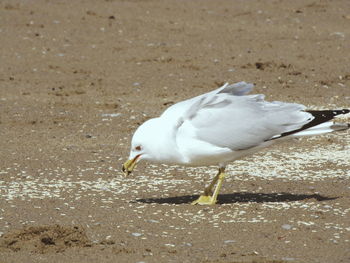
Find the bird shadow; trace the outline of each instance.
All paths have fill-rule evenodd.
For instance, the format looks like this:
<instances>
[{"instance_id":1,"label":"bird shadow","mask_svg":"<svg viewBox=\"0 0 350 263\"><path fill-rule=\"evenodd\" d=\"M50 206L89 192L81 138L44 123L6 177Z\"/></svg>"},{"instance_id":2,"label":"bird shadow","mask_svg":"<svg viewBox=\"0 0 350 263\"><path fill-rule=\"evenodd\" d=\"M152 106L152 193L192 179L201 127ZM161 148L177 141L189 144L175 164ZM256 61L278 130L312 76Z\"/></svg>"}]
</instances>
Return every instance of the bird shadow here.
<instances>
[{"instance_id":1,"label":"bird shadow","mask_svg":"<svg viewBox=\"0 0 350 263\"><path fill-rule=\"evenodd\" d=\"M237 192L239 193L227 194L219 194L217 203L220 204L244 203L253 202L257 203L274 202L289 202L305 200L310 199L316 199L317 201L321 201L334 200L340 197L328 197L317 194L303 194L279 193L257 193ZM183 196L170 197L162 198L148 198L138 199L133 202L147 203L168 204L186 204L191 202L198 198L198 195L185 195Z\"/></svg>"}]
</instances>

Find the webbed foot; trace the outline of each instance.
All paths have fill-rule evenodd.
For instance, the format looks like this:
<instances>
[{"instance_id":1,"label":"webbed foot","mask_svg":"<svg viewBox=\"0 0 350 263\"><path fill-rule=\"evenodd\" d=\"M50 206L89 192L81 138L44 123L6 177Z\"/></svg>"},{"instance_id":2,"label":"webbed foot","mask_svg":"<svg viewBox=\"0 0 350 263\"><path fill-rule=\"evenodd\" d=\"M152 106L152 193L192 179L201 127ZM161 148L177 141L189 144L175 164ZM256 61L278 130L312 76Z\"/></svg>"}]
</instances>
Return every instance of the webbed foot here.
<instances>
[{"instance_id":1,"label":"webbed foot","mask_svg":"<svg viewBox=\"0 0 350 263\"><path fill-rule=\"evenodd\" d=\"M217 202L216 198L213 197L209 195L201 195L201 196L190 204L194 205L198 204L201 205L213 205Z\"/></svg>"}]
</instances>

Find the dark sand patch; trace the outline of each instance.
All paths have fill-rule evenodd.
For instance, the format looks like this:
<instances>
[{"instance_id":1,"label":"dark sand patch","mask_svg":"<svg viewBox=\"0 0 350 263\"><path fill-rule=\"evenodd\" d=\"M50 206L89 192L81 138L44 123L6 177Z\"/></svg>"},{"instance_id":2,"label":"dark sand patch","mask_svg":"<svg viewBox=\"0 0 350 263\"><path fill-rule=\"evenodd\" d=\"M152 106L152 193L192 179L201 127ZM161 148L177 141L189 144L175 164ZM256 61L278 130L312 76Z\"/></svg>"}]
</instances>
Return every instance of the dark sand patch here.
<instances>
[{"instance_id":1,"label":"dark sand patch","mask_svg":"<svg viewBox=\"0 0 350 263\"><path fill-rule=\"evenodd\" d=\"M78 226L68 227L57 225L52 226L31 226L20 229L11 230L0 238L0 250L11 250L15 252L22 251L27 251L33 253L42 253L40 254L63 252L68 248L77 247L91 247L91 243L86 234L84 229Z\"/></svg>"}]
</instances>

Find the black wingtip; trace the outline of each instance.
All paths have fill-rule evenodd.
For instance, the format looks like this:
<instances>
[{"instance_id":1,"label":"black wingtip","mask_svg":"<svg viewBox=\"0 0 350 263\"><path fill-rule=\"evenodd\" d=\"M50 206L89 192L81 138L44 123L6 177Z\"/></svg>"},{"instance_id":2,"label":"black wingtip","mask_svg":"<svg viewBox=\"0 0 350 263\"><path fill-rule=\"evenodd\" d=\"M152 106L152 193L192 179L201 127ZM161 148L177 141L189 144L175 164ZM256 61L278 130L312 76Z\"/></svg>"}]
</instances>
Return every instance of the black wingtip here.
<instances>
[{"instance_id":1,"label":"black wingtip","mask_svg":"<svg viewBox=\"0 0 350 263\"><path fill-rule=\"evenodd\" d=\"M339 115L340 114L345 114L350 113L350 109L343 109L338 111L340 111ZM338 115L338 114L337 113L337 115Z\"/></svg>"},{"instance_id":2,"label":"black wingtip","mask_svg":"<svg viewBox=\"0 0 350 263\"><path fill-rule=\"evenodd\" d=\"M330 120L334 118L335 116L343 114L346 114L350 112L350 109L344 109L340 110L319 110L321 111L315 110L307 110L306 112L310 113L311 114L316 118L321 119L326 119Z\"/></svg>"},{"instance_id":3,"label":"black wingtip","mask_svg":"<svg viewBox=\"0 0 350 263\"><path fill-rule=\"evenodd\" d=\"M311 110L305 111L313 115L314 119L302 127L299 131L307 129L325 122L330 121L336 117L338 115L346 114L350 112L350 110L348 109L344 109L340 110L319 110L321 111L314 110L316 111ZM297 131L294 132L298 132L298 129Z\"/></svg>"}]
</instances>

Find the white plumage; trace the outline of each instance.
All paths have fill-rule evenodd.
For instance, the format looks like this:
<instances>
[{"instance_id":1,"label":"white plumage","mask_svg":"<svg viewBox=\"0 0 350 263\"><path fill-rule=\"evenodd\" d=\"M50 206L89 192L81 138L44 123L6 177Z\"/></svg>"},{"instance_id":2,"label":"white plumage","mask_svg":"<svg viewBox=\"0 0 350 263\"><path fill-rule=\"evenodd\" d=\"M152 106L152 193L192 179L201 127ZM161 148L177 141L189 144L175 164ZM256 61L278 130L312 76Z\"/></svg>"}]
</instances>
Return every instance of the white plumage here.
<instances>
[{"instance_id":1,"label":"white plumage","mask_svg":"<svg viewBox=\"0 0 350 263\"><path fill-rule=\"evenodd\" d=\"M227 163L246 155L253 153L282 139L291 136L301 136L318 134L348 128L348 125L336 125L337 129L333 129L334 125L330 120L336 115L349 112L348 110L336 111L330 115L330 110L321 115L316 111L307 112L304 105L276 101L270 102L264 100L264 95L245 95L252 90L253 85L245 82L241 82L231 85L227 84L213 91L175 104L168 108L160 117L148 120L137 129L133 137L129 160L133 160L132 166L128 163L124 164L124 169L130 173L136 162L142 159L155 162L190 166L219 165L222 173Z\"/></svg>"}]
</instances>

